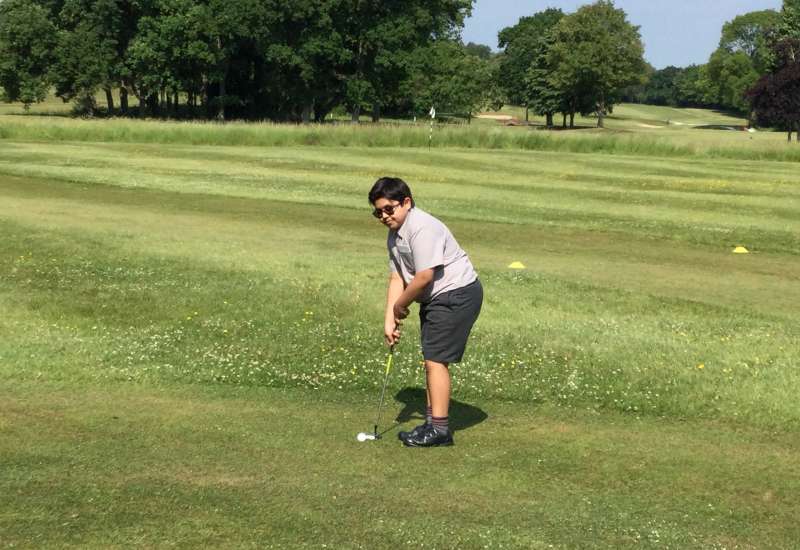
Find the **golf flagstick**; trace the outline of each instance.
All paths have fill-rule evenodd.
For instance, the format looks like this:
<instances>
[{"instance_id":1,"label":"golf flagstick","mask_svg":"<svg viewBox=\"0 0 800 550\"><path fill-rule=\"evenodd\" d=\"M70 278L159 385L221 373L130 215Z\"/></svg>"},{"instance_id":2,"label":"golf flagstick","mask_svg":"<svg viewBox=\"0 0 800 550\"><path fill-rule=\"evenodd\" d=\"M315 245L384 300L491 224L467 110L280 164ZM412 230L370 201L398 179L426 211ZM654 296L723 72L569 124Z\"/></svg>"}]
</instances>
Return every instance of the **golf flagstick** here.
<instances>
[{"instance_id":1,"label":"golf flagstick","mask_svg":"<svg viewBox=\"0 0 800 550\"><path fill-rule=\"evenodd\" d=\"M379 439L381 437L377 430L380 423L381 416L385 393L392 365L394 352L394 344L392 344L387 359L384 378L383 389L382 389L376 422L374 428L374 433L375 439Z\"/></svg>"}]
</instances>

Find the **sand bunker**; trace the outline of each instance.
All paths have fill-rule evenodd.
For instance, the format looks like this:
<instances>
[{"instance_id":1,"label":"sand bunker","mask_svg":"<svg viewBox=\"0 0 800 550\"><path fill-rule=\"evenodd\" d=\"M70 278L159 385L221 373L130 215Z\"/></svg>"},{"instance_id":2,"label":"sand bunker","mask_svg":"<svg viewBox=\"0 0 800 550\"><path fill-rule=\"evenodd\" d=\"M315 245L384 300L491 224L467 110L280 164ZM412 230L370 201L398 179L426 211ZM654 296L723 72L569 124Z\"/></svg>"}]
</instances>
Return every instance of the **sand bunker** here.
<instances>
[{"instance_id":1,"label":"sand bunker","mask_svg":"<svg viewBox=\"0 0 800 550\"><path fill-rule=\"evenodd\" d=\"M506 121L513 119L514 117L507 115L482 114L476 115L476 118L488 119Z\"/></svg>"}]
</instances>

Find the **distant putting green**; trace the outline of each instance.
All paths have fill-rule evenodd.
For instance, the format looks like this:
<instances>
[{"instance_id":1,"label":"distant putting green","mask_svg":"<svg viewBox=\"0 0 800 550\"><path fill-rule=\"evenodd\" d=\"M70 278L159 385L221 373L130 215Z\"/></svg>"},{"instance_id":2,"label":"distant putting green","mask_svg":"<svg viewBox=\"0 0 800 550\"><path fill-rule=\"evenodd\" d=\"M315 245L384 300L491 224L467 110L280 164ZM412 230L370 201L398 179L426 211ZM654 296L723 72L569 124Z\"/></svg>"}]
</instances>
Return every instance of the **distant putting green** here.
<instances>
[{"instance_id":1,"label":"distant putting green","mask_svg":"<svg viewBox=\"0 0 800 550\"><path fill-rule=\"evenodd\" d=\"M245 125L182 127L167 123L61 121L62 130L37 138L35 117L0 117L0 344L0 533L17 546L320 546L386 548L430 542L435 547L790 547L800 536L796 525L800 379L796 304L800 302L800 171L780 135L642 128L664 113L626 105L597 140L623 139L614 151L560 145L525 151L512 129L484 121L448 131L453 145L418 146L413 128L392 134L399 142L334 144L361 129L316 127L315 145L303 145L296 128ZM354 434L371 428L386 350L380 342L386 271L385 231L370 215L365 193L377 176L399 175L410 183L419 206L445 219L474 262L486 288L486 303L463 364L454 368L454 397L467 421L456 434L456 448L422 456L398 447L391 430L384 441L358 444ZM422 380L415 323L409 322L395 362L385 429L412 424L419 412ZM453 510L438 518L433 494L418 492L426 482L424 462L436 467L435 493L449 497ZM716 135L743 138L723 155L714 154ZM633 142L653 131L659 144L636 155ZM359 139L386 139L379 128L365 128ZM288 141L267 146L247 145L248 139ZM238 145L213 145L228 131ZM479 146L485 134L501 148ZM527 269L508 269L517 260Z\"/></svg>"}]
</instances>

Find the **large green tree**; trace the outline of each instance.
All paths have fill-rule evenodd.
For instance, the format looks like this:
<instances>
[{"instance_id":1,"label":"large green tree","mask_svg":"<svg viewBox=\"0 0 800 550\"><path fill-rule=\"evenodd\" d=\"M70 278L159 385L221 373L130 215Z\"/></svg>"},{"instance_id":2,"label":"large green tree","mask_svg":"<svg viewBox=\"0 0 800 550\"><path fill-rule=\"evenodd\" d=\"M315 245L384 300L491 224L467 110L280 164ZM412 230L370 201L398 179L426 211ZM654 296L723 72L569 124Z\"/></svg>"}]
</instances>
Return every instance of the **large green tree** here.
<instances>
[{"instance_id":1,"label":"large green tree","mask_svg":"<svg viewBox=\"0 0 800 550\"><path fill-rule=\"evenodd\" d=\"M611 1L601 0L562 18L553 28L553 44L548 50L548 65L555 68L549 80L553 86L562 91L565 97L569 97L573 109L586 110L587 98L591 100L592 109L598 116L598 127L604 127L604 117L611 109L622 88L642 81L645 69L642 44L638 28L630 24L624 11L616 8Z\"/></svg>"},{"instance_id":2,"label":"large green tree","mask_svg":"<svg viewBox=\"0 0 800 550\"><path fill-rule=\"evenodd\" d=\"M713 52L703 70L704 102L709 105L741 112L748 112L749 102L744 96L745 92L770 68L772 56L770 42L780 22L780 15L772 10L763 10L738 16L723 26L719 47Z\"/></svg>"},{"instance_id":3,"label":"large green tree","mask_svg":"<svg viewBox=\"0 0 800 550\"><path fill-rule=\"evenodd\" d=\"M758 80L759 76L753 66L752 61L744 51L730 52L723 49L719 49L712 54L706 67L707 81L706 102L724 109L730 109L741 112L746 112L748 105L744 97L744 92Z\"/></svg>"},{"instance_id":4,"label":"large green tree","mask_svg":"<svg viewBox=\"0 0 800 550\"><path fill-rule=\"evenodd\" d=\"M528 117L528 110L530 103L542 95L537 87L544 83L538 79L541 73L536 73L536 77L529 74L534 63L547 74L551 70L547 67L543 67L542 51L545 46L544 42L549 32L564 15L560 9L551 8L533 15L520 18L516 25L502 29L498 35L498 46L503 49L499 68L500 86L510 104L526 106L526 121Z\"/></svg>"},{"instance_id":5,"label":"large green tree","mask_svg":"<svg viewBox=\"0 0 800 550\"><path fill-rule=\"evenodd\" d=\"M95 109L95 94L101 88L105 93L109 110L113 111L114 106L112 90L120 81L121 58L118 42L123 35L121 31L124 15L117 0L66 0L61 9L57 20L59 29L54 63L51 72L51 79L55 87L57 95L67 101L75 99L83 111L91 115Z\"/></svg>"},{"instance_id":6,"label":"large green tree","mask_svg":"<svg viewBox=\"0 0 800 550\"><path fill-rule=\"evenodd\" d=\"M56 28L47 9L33 0L3 0L0 4L0 86L3 90L5 101L19 101L27 106L44 100L51 86L50 79L50 69L53 63L56 43Z\"/></svg>"},{"instance_id":7,"label":"large green tree","mask_svg":"<svg viewBox=\"0 0 800 550\"><path fill-rule=\"evenodd\" d=\"M537 42L530 65L525 76L524 96L526 108L526 122L528 118L528 109L533 110L535 114L545 116L547 128L552 128L554 124L553 120L554 114L558 112L567 113L569 109L569 98L564 95L562 90L553 85L551 77L556 68L549 64L548 54L554 40L550 32L552 28L562 17L551 19L552 25L547 29Z\"/></svg>"},{"instance_id":8,"label":"large green tree","mask_svg":"<svg viewBox=\"0 0 800 550\"><path fill-rule=\"evenodd\" d=\"M140 113L143 117L149 108L152 115L160 114L162 92L171 91L173 97L176 90L198 92L191 81L182 81L180 74L190 70L198 75L207 75L208 68L216 61L198 24L203 8L191 2L176 1L161 3L157 14L144 16L138 22L136 35L128 47L125 60L130 88L139 101Z\"/></svg>"},{"instance_id":9,"label":"large green tree","mask_svg":"<svg viewBox=\"0 0 800 550\"><path fill-rule=\"evenodd\" d=\"M763 10L740 15L723 25L719 48L730 53L742 52L751 60L753 68L757 74L764 74L770 66L772 54L770 47L770 38L779 26L781 21L781 15L776 10Z\"/></svg>"},{"instance_id":10,"label":"large green tree","mask_svg":"<svg viewBox=\"0 0 800 550\"><path fill-rule=\"evenodd\" d=\"M433 105L439 113L447 113L471 116L492 101L492 82L494 77L491 60L473 55L457 40L443 39L416 51L409 61L409 75L402 89L403 95L409 98L416 114L425 115Z\"/></svg>"},{"instance_id":11,"label":"large green tree","mask_svg":"<svg viewBox=\"0 0 800 550\"><path fill-rule=\"evenodd\" d=\"M784 39L800 39L800 0L783 0L781 15L781 20L778 27L779 38Z\"/></svg>"}]
</instances>

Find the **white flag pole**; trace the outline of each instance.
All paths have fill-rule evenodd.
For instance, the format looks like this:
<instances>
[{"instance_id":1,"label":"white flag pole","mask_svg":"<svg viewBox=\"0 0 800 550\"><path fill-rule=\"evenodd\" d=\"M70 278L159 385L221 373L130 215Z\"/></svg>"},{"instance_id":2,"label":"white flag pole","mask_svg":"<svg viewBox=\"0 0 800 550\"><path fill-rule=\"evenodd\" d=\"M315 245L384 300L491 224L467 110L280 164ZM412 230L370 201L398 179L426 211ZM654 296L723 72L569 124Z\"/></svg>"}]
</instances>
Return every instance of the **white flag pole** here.
<instances>
[{"instance_id":1,"label":"white flag pole","mask_svg":"<svg viewBox=\"0 0 800 550\"><path fill-rule=\"evenodd\" d=\"M436 115L435 107L432 105L430 110L429 113L431 119L430 126L429 143L429 147L430 149L432 143L433 129L434 120Z\"/></svg>"}]
</instances>

